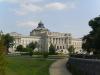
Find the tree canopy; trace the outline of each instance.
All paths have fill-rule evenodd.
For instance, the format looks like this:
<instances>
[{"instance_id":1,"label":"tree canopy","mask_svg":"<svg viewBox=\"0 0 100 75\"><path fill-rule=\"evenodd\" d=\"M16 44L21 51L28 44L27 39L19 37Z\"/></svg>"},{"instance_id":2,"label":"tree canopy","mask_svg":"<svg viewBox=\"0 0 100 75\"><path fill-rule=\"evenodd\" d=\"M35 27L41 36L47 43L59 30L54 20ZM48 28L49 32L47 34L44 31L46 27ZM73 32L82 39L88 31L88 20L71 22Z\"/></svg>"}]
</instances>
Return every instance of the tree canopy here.
<instances>
[{"instance_id":1,"label":"tree canopy","mask_svg":"<svg viewBox=\"0 0 100 75\"><path fill-rule=\"evenodd\" d=\"M94 54L100 54L100 16L99 16L95 18L90 20L89 22L89 26L90 26L92 30L89 32L89 34L83 37L83 43L82 47L85 51L89 52L93 51L91 52L94 52Z\"/></svg>"},{"instance_id":2,"label":"tree canopy","mask_svg":"<svg viewBox=\"0 0 100 75\"><path fill-rule=\"evenodd\" d=\"M22 45L18 45L20 46L17 46L16 51L23 52L24 48Z\"/></svg>"},{"instance_id":3,"label":"tree canopy","mask_svg":"<svg viewBox=\"0 0 100 75\"><path fill-rule=\"evenodd\" d=\"M8 53L10 51L8 49L14 45L14 38L8 34L4 35L3 34L4 44L6 48L6 52Z\"/></svg>"},{"instance_id":4,"label":"tree canopy","mask_svg":"<svg viewBox=\"0 0 100 75\"><path fill-rule=\"evenodd\" d=\"M33 43L35 42L32 42L28 44L27 47L32 49L33 51L37 46L37 42Z\"/></svg>"}]
</instances>

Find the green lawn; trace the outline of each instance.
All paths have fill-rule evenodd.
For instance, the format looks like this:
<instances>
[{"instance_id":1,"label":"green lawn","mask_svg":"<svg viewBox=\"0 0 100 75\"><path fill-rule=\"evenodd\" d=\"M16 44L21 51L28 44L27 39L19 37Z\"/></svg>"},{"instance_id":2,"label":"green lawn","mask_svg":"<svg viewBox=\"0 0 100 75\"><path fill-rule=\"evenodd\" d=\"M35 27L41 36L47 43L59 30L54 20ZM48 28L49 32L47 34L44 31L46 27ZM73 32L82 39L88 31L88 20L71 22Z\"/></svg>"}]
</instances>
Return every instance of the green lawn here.
<instances>
[{"instance_id":1,"label":"green lawn","mask_svg":"<svg viewBox=\"0 0 100 75\"><path fill-rule=\"evenodd\" d=\"M39 59L35 59L28 57L7 57L7 62L8 62L6 71L6 75L49 75L49 67L54 61L53 60Z\"/></svg>"}]
</instances>

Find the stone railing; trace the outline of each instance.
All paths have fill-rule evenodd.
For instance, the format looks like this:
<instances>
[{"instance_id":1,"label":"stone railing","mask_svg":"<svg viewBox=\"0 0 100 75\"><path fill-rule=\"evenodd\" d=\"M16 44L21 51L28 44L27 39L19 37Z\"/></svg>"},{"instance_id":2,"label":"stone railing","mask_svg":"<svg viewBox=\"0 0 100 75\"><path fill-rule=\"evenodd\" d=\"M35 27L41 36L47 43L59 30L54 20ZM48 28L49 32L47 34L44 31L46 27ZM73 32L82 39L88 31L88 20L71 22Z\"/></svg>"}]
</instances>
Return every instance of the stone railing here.
<instances>
[{"instance_id":1,"label":"stone railing","mask_svg":"<svg viewBox=\"0 0 100 75\"><path fill-rule=\"evenodd\" d=\"M89 59L75 58L69 58L69 61L67 63L67 68L71 71L73 75L100 75L100 60L93 59Z\"/></svg>"}]
</instances>

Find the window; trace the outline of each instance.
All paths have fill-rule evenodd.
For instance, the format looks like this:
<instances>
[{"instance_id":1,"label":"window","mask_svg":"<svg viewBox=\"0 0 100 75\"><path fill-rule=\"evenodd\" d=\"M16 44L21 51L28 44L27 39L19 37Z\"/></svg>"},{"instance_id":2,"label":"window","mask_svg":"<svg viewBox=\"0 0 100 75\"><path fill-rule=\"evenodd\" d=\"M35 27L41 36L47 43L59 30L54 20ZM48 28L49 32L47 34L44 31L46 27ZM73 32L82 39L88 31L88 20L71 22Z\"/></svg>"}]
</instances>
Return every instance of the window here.
<instances>
[{"instance_id":1,"label":"window","mask_svg":"<svg viewBox=\"0 0 100 75\"><path fill-rule=\"evenodd\" d=\"M59 46L57 46L57 49L59 49Z\"/></svg>"},{"instance_id":2,"label":"window","mask_svg":"<svg viewBox=\"0 0 100 75\"><path fill-rule=\"evenodd\" d=\"M65 47L63 45L63 49L65 49Z\"/></svg>"},{"instance_id":3,"label":"window","mask_svg":"<svg viewBox=\"0 0 100 75\"><path fill-rule=\"evenodd\" d=\"M62 46L60 46L60 49L62 49Z\"/></svg>"}]
</instances>

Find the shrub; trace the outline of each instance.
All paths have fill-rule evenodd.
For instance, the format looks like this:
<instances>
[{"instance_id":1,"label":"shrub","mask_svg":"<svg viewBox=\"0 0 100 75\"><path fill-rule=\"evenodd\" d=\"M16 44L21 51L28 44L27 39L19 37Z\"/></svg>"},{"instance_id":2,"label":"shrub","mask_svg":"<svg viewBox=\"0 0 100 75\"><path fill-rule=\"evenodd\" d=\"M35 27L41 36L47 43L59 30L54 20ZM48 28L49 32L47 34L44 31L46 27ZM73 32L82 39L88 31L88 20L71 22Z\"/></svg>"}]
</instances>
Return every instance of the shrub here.
<instances>
[{"instance_id":1,"label":"shrub","mask_svg":"<svg viewBox=\"0 0 100 75\"><path fill-rule=\"evenodd\" d=\"M44 58L48 58L48 52L43 52L43 56Z\"/></svg>"},{"instance_id":2,"label":"shrub","mask_svg":"<svg viewBox=\"0 0 100 75\"><path fill-rule=\"evenodd\" d=\"M32 56L33 54L32 50L31 52L30 50L29 55Z\"/></svg>"},{"instance_id":3,"label":"shrub","mask_svg":"<svg viewBox=\"0 0 100 75\"><path fill-rule=\"evenodd\" d=\"M42 55L42 52L36 51L37 52L33 52L33 55Z\"/></svg>"}]
</instances>

